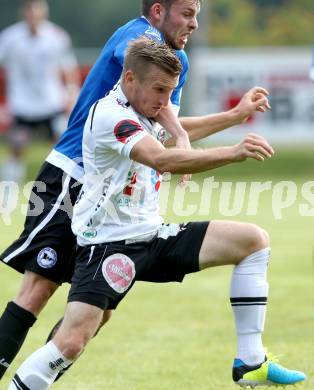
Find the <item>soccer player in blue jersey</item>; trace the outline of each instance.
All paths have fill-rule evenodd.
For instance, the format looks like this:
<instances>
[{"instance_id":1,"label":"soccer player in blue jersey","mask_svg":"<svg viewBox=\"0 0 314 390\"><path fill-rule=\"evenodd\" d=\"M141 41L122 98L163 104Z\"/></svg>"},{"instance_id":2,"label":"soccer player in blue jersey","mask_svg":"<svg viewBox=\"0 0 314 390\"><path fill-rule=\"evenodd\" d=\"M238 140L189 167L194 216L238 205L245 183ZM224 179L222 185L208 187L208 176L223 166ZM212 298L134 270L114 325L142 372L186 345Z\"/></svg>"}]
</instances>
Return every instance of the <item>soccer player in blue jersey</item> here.
<instances>
[{"instance_id":1,"label":"soccer player in blue jersey","mask_svg":"<svg viewBox=\"0 0 314 390\"><path fill-rule=\"evenodd\" d=\"M189 148L189 139L199 139L244 121L255 111L266 111L269 107L264 88L254 88L245 94L238 106L227 112L200 117L194 117L178 119L177 114L179 110L181 93L187 76L188 61L184 48L190 36L197 27L197 15L200 10L201 0L142 0L143 16L131 21L118 29L107 42L84 84L76 104L70 117L68 127L58 143L49 155L41 168L31 193L29 204L29 210L21 236L7 249L0 256L2 262L24 274L20 290L14 301L9 302L0 319L0 377L2 377L21 347L30 328L43 308L61 283L71 280L73 265L73 254L77 240L71 230L71 222L72 206L76 199L80 188L80 180L83 174L82 157L82 139L83 129L90 107L112 89L121 76L125 49L129 41L143 35L159 42L165 42L174 49L182 65L182 69L178 84L171 97L171 103L161 111L156 119L164 128L168 130L177 146L181 148ZM105 311L103 322L110 318L110 311Z\"/></svg>"}]
</instances>

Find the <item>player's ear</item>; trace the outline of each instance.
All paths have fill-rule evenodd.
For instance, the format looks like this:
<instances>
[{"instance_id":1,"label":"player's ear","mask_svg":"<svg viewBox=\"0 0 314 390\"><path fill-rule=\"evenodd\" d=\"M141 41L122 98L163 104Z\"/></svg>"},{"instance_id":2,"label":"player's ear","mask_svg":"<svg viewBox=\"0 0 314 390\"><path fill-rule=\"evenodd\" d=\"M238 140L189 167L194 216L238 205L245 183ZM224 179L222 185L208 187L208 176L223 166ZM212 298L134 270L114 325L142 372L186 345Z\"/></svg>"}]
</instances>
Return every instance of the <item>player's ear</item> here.
<instances>
[{"instance_id":1,"label":"player's ear","mask_svg":"<svg viewBox=\"0 0 314 390\"><path fill-rule=\"evenodd\" d=\"M159 3L154 3L151 8L150 11L150 15L151 19L157 22L161 21L163 18L165 13L165 9L163 5Z\"/></svg>"},{"instance_id":2,"label":"player's ear","mask_svg":"<svg viewBox=\"0 0 314 390\"><path fill-rule=\"evenodd\" d=\"M128 84L133 83L135 79L135 75L133 71L129 69L130 70L127 70L124 74L124 82Z\"/></svg>"}]
</instances>

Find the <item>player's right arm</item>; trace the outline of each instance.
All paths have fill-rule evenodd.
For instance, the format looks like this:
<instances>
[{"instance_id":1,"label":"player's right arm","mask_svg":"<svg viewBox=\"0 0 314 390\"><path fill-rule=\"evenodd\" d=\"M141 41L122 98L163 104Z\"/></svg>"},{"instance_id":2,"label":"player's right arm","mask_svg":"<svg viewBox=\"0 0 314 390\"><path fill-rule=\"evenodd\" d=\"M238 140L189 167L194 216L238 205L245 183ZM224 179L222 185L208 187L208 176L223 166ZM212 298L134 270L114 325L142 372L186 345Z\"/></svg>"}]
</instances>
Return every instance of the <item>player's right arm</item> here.
<instances>
[{"instance_id":1,"label":"player's right arm","mask_svg":"<svg viewBox=\"0 0 314 390\"><path fill-rule=\"evenodd\" d=\"M261 112L265 112L270 109L270 107L267 96L268 96L268 90L258 86L251 89L244 94L237 106L225 112L224 112L196 117L180 117L179 119L182 126L188 133L190 141L195 141L209 136L220 131L245 122L249 117L257 111ZM173 146L174 142L171 138L166 142L166 146Z\"/></svg>"},{"instance_id":2,"label":"player's right arm","mask_svg":"<svg viewBox=\"0 0 314 390\"><path fill-rule=\"evenodd\" d=\"M71 39L68 33L60 28L59 26L54 25L56 30L58 33L59 53L58 53L60 69L62 72L62 74L66 91L65 102L65 106L66 112L70 113L76 101L80 91L80 75L77 60L74 53Z\"/></svg>"},{"instance_id":3,"label":"player's right arm","mask_svg":"<svg viewBox=\"0 0 314 390\"><path fill-rule=\"evenodd\" d=\"M268 143L266 139L253 133L249 133L240 143L229 147L221 147L201 150L167 149L152 137L149 134L134 145L131 151L130 156L133 160L148 166L161 173L167 172L180 174L189 173L195 173L214 169L231 163L240 162L250 158L261 161L272 156L274 152L272 148Z\"/></svg>"}]
</instances>

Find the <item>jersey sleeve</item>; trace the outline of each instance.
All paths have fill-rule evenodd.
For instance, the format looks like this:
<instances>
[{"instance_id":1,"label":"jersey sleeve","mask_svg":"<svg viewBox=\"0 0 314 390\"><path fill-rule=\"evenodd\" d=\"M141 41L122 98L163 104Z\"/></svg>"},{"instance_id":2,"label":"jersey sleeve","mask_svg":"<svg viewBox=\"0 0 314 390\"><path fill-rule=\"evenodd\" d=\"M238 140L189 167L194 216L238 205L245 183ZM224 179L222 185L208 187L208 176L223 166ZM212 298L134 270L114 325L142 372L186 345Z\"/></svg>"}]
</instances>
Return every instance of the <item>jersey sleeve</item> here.
<instances>
[{"instance_id":1,"label":"jersey sleeve","mask_svg":"<svg viewBox=\"0 0 314 390\"><path fill-rule=\"evenodd\" d=\"M186 81L189 67L189 64L188 59L186 53L182 50L176 52L178 57L179 58L182 65L182 71L179 78L179 82L178 85L173 92L171 97L171 101L173 105L180 107L182 91L184 85Z\"/></svg>"},{"instance_id":2,"label":"jersey sleeve","mask_svg":"<svg viewBox=\"0 0 314 390\"><path fill-rule=\"evenodd\" d=\"M106 111L107 115L102 114L95 120L96 128L94 135L96 138L96 145L105 150L111 150L127 158L130 158L130 154L133 147L148 134L138 121L136 117L128 113L124 114L123 111L117 115L112 114L108 116L108 112Z\"/></svg>"}]
</instances>

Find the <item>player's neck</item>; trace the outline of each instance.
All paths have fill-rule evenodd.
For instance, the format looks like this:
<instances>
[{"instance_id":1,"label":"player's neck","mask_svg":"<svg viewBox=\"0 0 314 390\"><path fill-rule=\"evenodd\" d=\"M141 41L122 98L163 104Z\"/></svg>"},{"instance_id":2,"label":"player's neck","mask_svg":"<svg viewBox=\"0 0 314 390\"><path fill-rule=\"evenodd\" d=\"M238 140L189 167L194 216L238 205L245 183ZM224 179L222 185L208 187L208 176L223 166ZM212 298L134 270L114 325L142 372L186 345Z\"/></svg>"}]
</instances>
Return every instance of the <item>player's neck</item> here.
<instances>
[{"instance_id":1,"label":"player's neck","mask_svg":"<svg viewBox=\"0 0 314 390\"><path fill-rule=\"evenodd\" d=\"M153 18L144 16L142 17L145 18L150 25L155 28L158 29L158 27L156 21L153 20Z\"/></svg>"},{"instance_id":2,"label":"player's neck","mask_svg":"<svg viewBox=\"0 0 314 390\"><path fill-rule=\"evenodd\" d=\"M121 81L120 86L122 92L127 100L130 104L132 107L132 102L129 100L132 100L132 96L131 92L128 87L123 81Z\"/></svg>"},{"instance_id":3,"label":"player's neck","mask_svg":"<svg viewBox=\"0 0 314 390\"><path fill-rule=\"evenodd\" d=\"M30 32L30 33L32 36L36 36L39 35L40 25L41 24L33 24L35 25L28 24L28 28Z\"/></svg>"}]
</instances>

